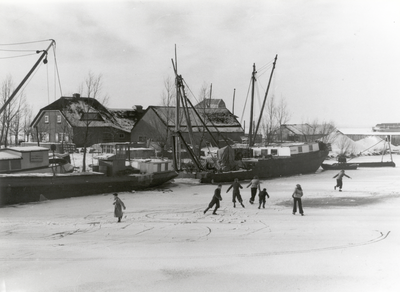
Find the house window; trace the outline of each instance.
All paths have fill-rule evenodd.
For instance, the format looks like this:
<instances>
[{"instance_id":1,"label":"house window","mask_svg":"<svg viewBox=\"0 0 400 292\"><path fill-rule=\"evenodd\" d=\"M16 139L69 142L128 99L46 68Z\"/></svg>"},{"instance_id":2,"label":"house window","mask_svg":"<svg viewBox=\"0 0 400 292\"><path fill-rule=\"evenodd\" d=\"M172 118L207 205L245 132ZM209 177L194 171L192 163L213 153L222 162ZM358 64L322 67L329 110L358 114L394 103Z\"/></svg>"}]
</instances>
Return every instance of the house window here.
<instances>
[{"instance_id":1,"label":"house window","mask_svg":"<svg viewBox=\"0 0 400 292\"><path fill-rule=\"evenodd\" d=\"M271 149L271 155L278 155L278 150L276 149Z\"/></svg>"},{"instance_id":2,"label":"house window","mask_svg":"<svg viewBox=\"0 0 400 292\"><path fill-rule=\"evenodd\" d=\"M119 138L123 139L124 137L125 139L125 134L124 133L120 133L119 136Z\"/></svg>"},{"instance_id":3,"label":"house window","mask_svg":"<svg viewBox=\"0 0 400 292\"><path fill-rule=\"evenodd\" d=\"M69 138L67 134L65 133L57 133L56 138L56 142L68 142L69 140Z\"/></svg>"},{"instance_id":4,"label":"house window","mask_svg":"<svg viewBox=\"0 0 400 292\"><path fill-rule=\"evenodd\" d=\"M104 121L100 114L95 112L84 112L83 114L82 112L81 119L79 120L84 121Z\"/></svg>"},{"instance_id":5,"label":"house window","mask_svg":"<svg viewBox=\"0 0 400 292\"><path fill-rule=\"evenodd\" d=\"M300 153L304 152L302 150L302 147L298 147L298 152Z\"/></svg>"},{"instance_id":6,"label":"house window","mask_svg":"<svg viewBox=\"0 0 400 292\"><path fill-rule=\"evenodd\" d=\"M49 123L49 116L47 115L43 118L45 118L45 123Z\"/></svg>"},{"instance_id":7,"label":"house window","mask_svg":"<svg viewBox=\"0 0 400 292\"><path fill-rule=\"evenodd\" d=\"M309 146L309 151L313 151L313 145L311 143Z\"/></svg>"},{"instance_id":8,"label":"house window","mask_svg":"<svg viewBox=\"0 0 400 292\"><path fill-rule=\"evenodd\" d=\"M49 133L45 132L41 132L40 134L41 142L49 142Z\"/></svg>"},{"instance_id":9,"label":"house window","mask_svg":"<svg viewBox=\"0 0 400 292\"><path fill-rule=\"evenodd\" d=\"M57 115L57 123L61 123L61 115Z\"/></svg>"}]
</instances>

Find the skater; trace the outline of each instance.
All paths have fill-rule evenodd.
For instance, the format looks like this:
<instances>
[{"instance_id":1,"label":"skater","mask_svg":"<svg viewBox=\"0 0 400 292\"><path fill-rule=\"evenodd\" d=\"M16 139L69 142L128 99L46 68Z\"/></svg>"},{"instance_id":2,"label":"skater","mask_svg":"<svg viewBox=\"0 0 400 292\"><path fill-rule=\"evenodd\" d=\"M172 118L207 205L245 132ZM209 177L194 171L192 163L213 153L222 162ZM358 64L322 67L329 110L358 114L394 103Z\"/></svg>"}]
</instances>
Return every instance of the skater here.
<instances>
[{"instance_id":1,"label":"skater","mask_svg":"<svg viewBox=\"0 0 400 292\"><path fill-rule=\"evenodd\" d=\"M345 174L345 170L341 170L338 174L333 177L334 178L335 178L337 177L336 181L336 185L334 187L335 191L338 186L339 188L340 193L342 191L343 183L342 178L343 180L343 176L345 176L351 179L351 177Z\"/></svg>"},{"instance_id":2,"label":"skater","mask_svg":"<svg viewBox=\"0 0 400 292\"><path fill-rule=\"evenodd\" d=\"M251 181L247 187L251 186L251 197L249 202L252 204L254 203L255 197L257 193L257 188L261 193L260 182L258 176L254 176L254 177Z\"/></svg>"},{"instance_id":3,"label":"skater","mask_svg":"<svg viewBox=\"0 0 400 292\"><path fill-rule=\"evenodd\" d=\"M293 200L294 198L293 207L293 215L295 215L297 211L297 203L299 207L299 211L302 216L304 216L303 208L302 207L302 203L301 199L303 195L303 191L300 184L297 184L293 194L292 193Z\"/></svg>"},{"instance_id":4,"label":"skater","mask_svg":"<svg viewBox=\"0 0 400 292\"><path fill-rule=\"evenodd\" d=\"M222 186L220 183L217 188L218 189L215 189L213 197L207 208L204 210L204 214L211 208L215 205L215 206L214 210L212 214L215 215L217 215L216 211L220 206L220 202L222 199L221 194L221 190Z\"/></svg>"},{"instance_id":5,"label":"skater","mask_svg":"<svg viewBox=\"0 0 400 292\"><path fill-rule=\"evenodd\" d=\"M236 197L237 199L243 208L245 208L240 192L240 188L241 190L243 188L239 182L237 178L235 178L233 184L227 189L226 193L228 193L231 188L233 189L232 194L232 200L234 208L236 207Z\"/></svg>"},{"instance_id":6,"label":"skater","mask_svg":"<svg viewBox=\"0 0 400 292\"><path fill-rule=\"evenodd\" d=\"M124 209L125 211L126 208L124 204L120 198L119 198L117 193L114 193L114 202L113 204L115 205L114 212L114 216L118 218L118 222L121 222L121 219L123 215L122 209Z\"/></svg>"},{"instance_id":7,"label":"skater","mask_svg":"<svg viewBox=\"0 0 400 292\"><path fill-rule=\"evenodd\" d=\"M259 205L258 209L262 208L261 207L262 204L263 208L265 208L266 198L266 197L270 198L270 197L266 189L267 188L263 188L263 189L259 194Z\"/></svg>"}]
</instances>

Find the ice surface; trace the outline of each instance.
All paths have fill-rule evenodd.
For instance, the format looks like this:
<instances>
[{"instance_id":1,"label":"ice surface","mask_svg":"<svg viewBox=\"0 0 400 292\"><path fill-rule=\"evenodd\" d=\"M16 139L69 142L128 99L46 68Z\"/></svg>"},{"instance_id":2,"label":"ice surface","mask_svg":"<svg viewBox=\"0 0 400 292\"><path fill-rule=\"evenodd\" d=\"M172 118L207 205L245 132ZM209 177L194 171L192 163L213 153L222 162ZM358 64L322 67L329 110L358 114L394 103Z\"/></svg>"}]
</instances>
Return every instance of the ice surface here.
<instances>
[{"instance_id":1,"label":"ice surface","mask_svg":"<svg viewBox=\"0 0 400 292\"><path fill-rule=\"evenodd\" d=\"M322 171L312 174L261 181L271 197L264 209L249 204L250 189L246 188L248 182L242 182L245 208L240 207L233 208L231 193L225 193L230 184L224 184L222 190L223 201L217 215L203 214L216 186L199 184L196 180L180 179L168 185L150 190L118 194L127 207L121 224L113 216L113 195L108 193L93 196L0 207L0 292L117 291L288 291L352 291L398 291L398 265L400 258L400 231L398 206L400 202L400 168L363 168L345 171L352 179L344 178L344 192L333 191L335 171ZM292 215L292 192L297 183L302 185L304 192L303 204L306 216ZM363 158L380 161L380 157L371 156ZM394 155L395 162L400 163L400 155Z\"/></svg>"}]
</instances>

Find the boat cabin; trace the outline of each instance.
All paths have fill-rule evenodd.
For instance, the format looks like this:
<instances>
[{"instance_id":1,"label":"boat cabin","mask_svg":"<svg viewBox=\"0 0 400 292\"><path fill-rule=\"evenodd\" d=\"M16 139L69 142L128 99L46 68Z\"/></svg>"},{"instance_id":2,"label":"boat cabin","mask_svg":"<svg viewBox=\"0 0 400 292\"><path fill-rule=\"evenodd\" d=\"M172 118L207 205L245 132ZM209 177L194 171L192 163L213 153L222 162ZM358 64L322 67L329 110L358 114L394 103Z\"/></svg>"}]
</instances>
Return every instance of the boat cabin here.
<instances>
[{"instance_id":1,"label":"boat cabin","mask_svg":"<svg viewBox=\"0 0 400 292\"><path fill-rule=\"evenodd\" d=\"M47 148L36 146L31 146L29 147L12 147L0 150L0 173L5 173L23 171L29 170L32 171L39 170L44 168L48 168L49 164L49 149Z\"/></svg>"},{"instance_id":2,"label":"boat cabin","mask_svg":"<svg viewBox=\"0 0 400 292\"><path fill-rule=\"evenodd\" d=\"M304 144L302 143L298 145L279 146L275 146L261 147L253 148L253 157L264 157L264 158L268 156L290 156L295 154L306 153L310 152L319 151L319 144L317 143L312 143Z\"/></svg>"}]
</instances>

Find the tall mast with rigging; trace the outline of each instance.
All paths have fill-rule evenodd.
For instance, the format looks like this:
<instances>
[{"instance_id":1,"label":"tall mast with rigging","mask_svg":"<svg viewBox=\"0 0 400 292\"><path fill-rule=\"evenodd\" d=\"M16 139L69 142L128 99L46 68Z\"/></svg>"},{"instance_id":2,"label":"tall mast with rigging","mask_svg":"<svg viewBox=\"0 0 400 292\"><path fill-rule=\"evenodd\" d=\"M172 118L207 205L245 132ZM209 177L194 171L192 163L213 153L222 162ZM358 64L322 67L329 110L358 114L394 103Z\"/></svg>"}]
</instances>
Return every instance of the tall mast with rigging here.
<instances>
[{"instance_id":1,"label":"tall mast with rigging","mask_svg":"<svg viewBox=\"0 0 400 292\"><path fill-rule=\"evenodd\" d=\"M255 131L254 135L256 136L258 131L259 127L262 117L263 112L265 105L269 90L272 78L276 63L278 55L276 55L274 60L273 65L270 76L269 81L266 92L264 98L262 106L260 113L260 114ZM253 147L254 141L253 144L248 145Z\"/></svg>"},{"instance_id":2,"label":"tall mast with rigging","mask_svg":"<svg viewBox=\"0 0 400 292\"><path fill-rule=\"evenodd\" d=\"M36 69L42 60L44 64L47 64L47 56L48 52L50 49L55 43L55 42L52 38L50 44L46 50L37 50L36 53L42 53L37 61L28 73L14 91L3 105L0 110L0 115L5 110L8 105L13 99L25 83Z\"/></svg>"},{"instance_id":3,"label":"tall mast with rigging","mask_svg":"<svg viewBox=\"0 0 400 292\"><path fill-rule=\"evenodd\" d=\"M250 121L249 132L249 136L248 140L249 146L252 146L253 144L252 137L253 133L253 116L254 98L254 89L256 78L255 79L256 69L255 64L253 64L252 80L251 99L250 118L249 123Z\"/></svg>"}]
</instances>

